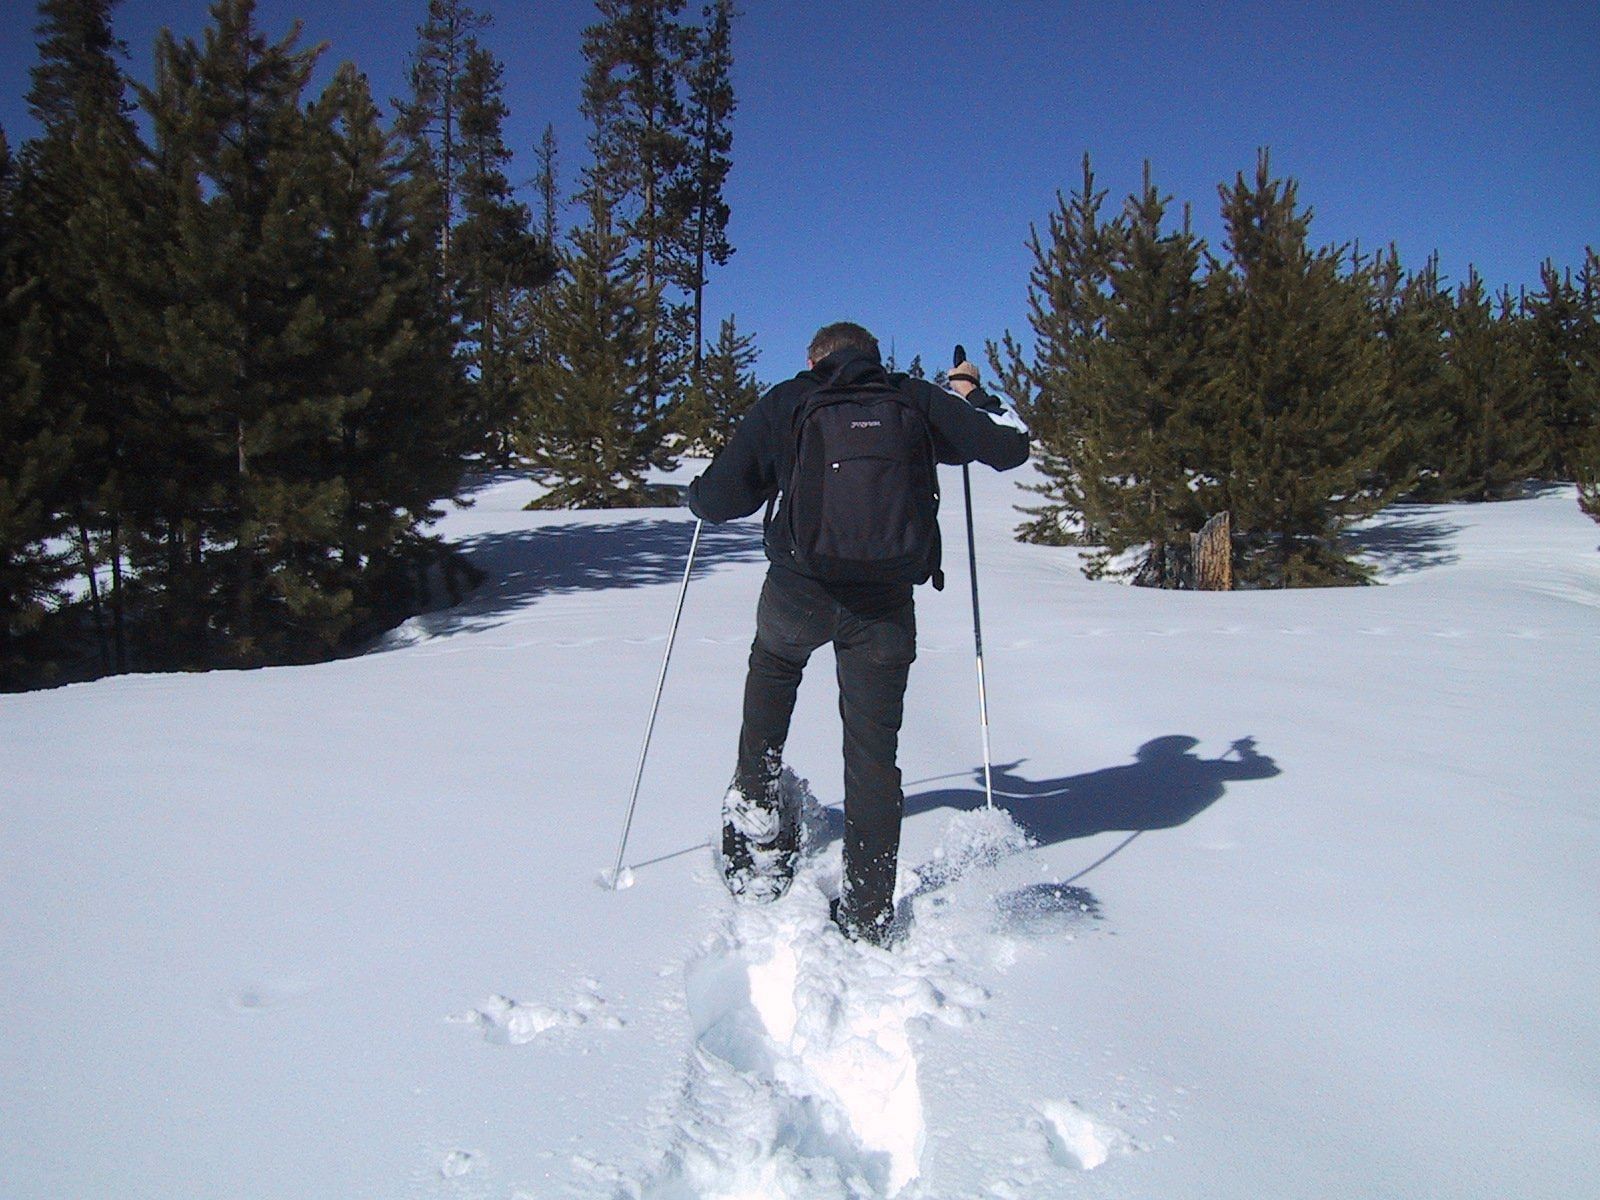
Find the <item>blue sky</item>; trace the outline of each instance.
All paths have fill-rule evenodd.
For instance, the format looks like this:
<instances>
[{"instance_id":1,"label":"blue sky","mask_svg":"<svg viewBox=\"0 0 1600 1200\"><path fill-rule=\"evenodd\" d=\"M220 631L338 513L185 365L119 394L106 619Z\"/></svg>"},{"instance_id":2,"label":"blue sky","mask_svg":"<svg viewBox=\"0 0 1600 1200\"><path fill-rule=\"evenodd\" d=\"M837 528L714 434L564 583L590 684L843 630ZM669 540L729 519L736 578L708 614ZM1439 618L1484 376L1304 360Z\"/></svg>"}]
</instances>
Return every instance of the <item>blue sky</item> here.
<instances>
[{"instance_id":1,"label":"blue sky","mask_svg":"<svg viewBox=\"0 0 1600 1200\"><path fill-rule=\"evenodd\" d=\"M1085 150L1114 203L1137 186L1147 157L1164 192L1193 203L1195 229L1220 248L1216 188L1270 147L1277 172L1298 178L1317 242L1395 243L1410 266L1437 249L1446 275L1459 280L1473 262L1492 286L1535 284L1542 259L1572 266L1600 236L1600 3L1453 4L916 2L745 0L735 34L737 111L730 197L735 258L711 280L708 314L736 313L741 329L757 334L760 376L770 383L799 369L811 331L832 319L858 319L905 363L919 351L931 367L942 365L950 344L1026 332L1027 233L1077 181ZM484 38L504 63L519 173L533 175L532 149L547 122L556 126L569 185L584 159L579 34L594 17L590 2L480 1L495 22ZM329 42L323 68L351 58L369 75L380 99L397 95L425 1L260 0L260 25L275 36L300 17L306 43ZM22 99L32 58L33 5L4 0L0 28L0 120L15 146L31 129ZM156 30L197 36L206 18L203 0L124 0L116 15L134 77L147 78Z\"/></svg>"}]
</instances>

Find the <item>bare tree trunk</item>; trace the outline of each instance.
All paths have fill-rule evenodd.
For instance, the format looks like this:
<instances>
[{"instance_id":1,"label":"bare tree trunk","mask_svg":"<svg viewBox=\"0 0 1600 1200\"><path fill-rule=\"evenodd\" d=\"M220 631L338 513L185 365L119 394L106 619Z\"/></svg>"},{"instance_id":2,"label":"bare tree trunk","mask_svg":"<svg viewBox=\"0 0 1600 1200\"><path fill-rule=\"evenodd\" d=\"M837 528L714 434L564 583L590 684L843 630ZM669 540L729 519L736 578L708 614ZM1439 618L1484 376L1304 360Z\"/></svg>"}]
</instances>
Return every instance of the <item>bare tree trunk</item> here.
<instances>
[{"instance_id":1,"label":"bare tree trunk","mask_svg":"<svg viewBox=\"0 0 1600 1200\"><path fill-rule=\"evenodd\" d=\"M121 521L119 516L113 522L111 533L112 590L111 597L115 667L117 673L127 673L128 667L125 628L125 610L122 565Z\"/></svg>"},{"instance_id":2,"label":"bare tree trunk","mask_svg":"<svg viewBox=\"0 0 1600 1200\"><path fill-rule=\"evenodd\" d=\"M1198 533L1191 535L1192 557L1195 587L1199 590L1233 590L1231 552L1231 517L1227 511L1212 516Z\"/></svg>"},{"instance_id":3,"label":"bare tree trunk","mask_svg":"<svg viewBox=\"0 0 1600 1200\"><path fill-rule=\"evenodd\" d=\"M708 126L704 134L700 169L699 190L696 220L696 263L694 283L694 326L693 379L696 387L700 387L703 362L705 268L707 253L707 209L709 201L707 193L707 179L710 167L709 118Z\"/></svg>"},{"instance_id":4,"label":"bare tree trunk","mask_svg":"<svg viewBox=\"0 0 1600 1200\"><path fill-rule=\"evenodd\" d=\"M248 473L245 436L245 423L242 416L238 418L237 431L239 519L241 527L238 532L237 559L235 566L235 585L238 593L235 598L238 627L235 633L235 642L249 642L253 615L251 591L253 575L252 562L255 547L247 544L243 526L246 519L246 477Z\"/></svg>"},{"instance_id":5,"label":"bare tree trunk","mask_svg":"<svg viewBox=\"0 0 1600 1200\"><path fill-rule=\"evenodd\" d=\"M96 564L86 523L80 515L78 523L78 532L80 540L80 555L88 585L91 602L91 610L96 631L98 647L103 667L108 674L112 671L112 661L108 644L96 572Z\"/></svg>"}]
</instances>

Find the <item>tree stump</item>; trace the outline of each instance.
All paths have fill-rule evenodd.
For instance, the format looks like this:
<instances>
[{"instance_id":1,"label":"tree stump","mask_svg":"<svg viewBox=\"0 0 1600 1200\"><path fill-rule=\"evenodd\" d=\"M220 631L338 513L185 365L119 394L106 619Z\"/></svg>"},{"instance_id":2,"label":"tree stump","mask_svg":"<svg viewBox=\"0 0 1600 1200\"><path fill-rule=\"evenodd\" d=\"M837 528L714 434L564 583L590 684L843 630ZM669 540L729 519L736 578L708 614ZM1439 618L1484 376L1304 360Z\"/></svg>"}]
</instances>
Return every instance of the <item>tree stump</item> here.
<instances>
[{"instance_id":1,"label":"tree stump","mask_svg":"<svg viewBox=\"0 0 1600 1200\"><path fill-rule=\"evenodd\" d=\"M1229 512L1222 512L1212 516L1199 532L1191 535L1191 553L1194 575L1194 585L1197 590L1232 590L1231 539L1231 521Z\"/></svg>"}]
</instances>

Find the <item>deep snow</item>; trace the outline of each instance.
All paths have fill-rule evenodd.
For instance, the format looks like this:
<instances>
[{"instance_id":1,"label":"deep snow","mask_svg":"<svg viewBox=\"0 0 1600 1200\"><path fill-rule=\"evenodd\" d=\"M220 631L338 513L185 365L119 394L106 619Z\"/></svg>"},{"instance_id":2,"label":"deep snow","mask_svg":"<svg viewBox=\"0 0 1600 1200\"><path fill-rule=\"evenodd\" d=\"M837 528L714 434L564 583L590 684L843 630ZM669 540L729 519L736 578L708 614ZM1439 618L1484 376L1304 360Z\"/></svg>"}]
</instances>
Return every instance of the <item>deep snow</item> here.
<instances>
[{"instance_id":1,"label":"deep snow","mask_svg":"<svg viewBox=\"0 0 1600 1200\"><path fill-rule=\"evenodd\" d=\"M1084 581L1074 552L1012 543L1014 478L974 471L999 814L984 813L959 490L946 478L949 590L919 593L920 639L902 749L908 798L901 885L911 932L893 953L843 943L826 926L826 897L837 881L838 719L825 650L804 683L788 757L810 805L814 847L790 896L770 908L734 908L715 877L709 842L730 771L742 674L762 568L756 522L705 530L627 857L635 886L617 893L594 884L611 865L691 528L687 512L524 513L531 484L500 476L443 525L494 578L462 607L412 620L368 655L324 666L116 679L0 700L0 1197L906 1197L1580 1197L1600 1194L1600 796L1593 682L1600 671L1600 533L1561 488L1512 504L1391 509L1362 535L1389 586L1289 593L1164 594Z\"/></svg>"}]
</instances>

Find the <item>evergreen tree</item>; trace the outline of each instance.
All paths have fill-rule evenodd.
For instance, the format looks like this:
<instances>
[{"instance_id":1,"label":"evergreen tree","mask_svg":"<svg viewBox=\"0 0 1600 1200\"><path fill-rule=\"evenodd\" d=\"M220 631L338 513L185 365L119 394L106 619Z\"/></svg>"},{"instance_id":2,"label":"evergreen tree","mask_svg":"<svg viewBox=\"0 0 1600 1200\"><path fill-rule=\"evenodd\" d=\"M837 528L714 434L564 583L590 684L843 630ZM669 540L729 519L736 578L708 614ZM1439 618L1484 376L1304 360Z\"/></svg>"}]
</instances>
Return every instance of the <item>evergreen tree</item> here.
<instances>
[{"instance_id":1,"label":"evergreen tree","mask_svg":"<svg viewBox=\"0 0 1600 1200\"><path fill-rule=\"evenodd\" d=\"M1084 155L1082 186L1068 198L1057 195L1057 210L1048 218L1047 237L1034 227L1028 243L1034 260L1029 283L1029 320L1034 336L1031 357L1008 332L999 347L990 346L989 354L1003 390L1027 424L1037 447L1036 463L1046 482L1031 487L1046 499L1044 504L1022 510L1032 518L1017 529L1021 540L1058 544L1076 541L1082 532L1081 439L1086 409L1082 397L1084 363L1093 345L1104 337L1105 297L1110 262L1122 235L1120 220L1105 222L1100 215L1107 192L1096 189L1088 155Z\"/></svg>"},{"instance_id":2,"label":"evergreen tree","mask_svg":"<svg viewBox=\"0 0 1600 1200\"><path fill-rule=\"evenodd\" d=\"M58 587L67 572L61 555L50 548L50 541L66 531L58 515L62 484L72 465L71 454L75 431L47 404L44 389L45 322L38 298L40 280L27 274L16 219L16 170L4 133L0 129L0 689L7 690L25 681L24 641L62 599Z\"/></svg>"},{"instance_id":3,"label":"evergreen tree","mask_svg":"<svg viewBox=\"0 0 1600 1200\"><path fill-rule=\"evenodd\" d=\"M533 298L532 306L539 335L535 357L526 369L523 391L529 399L521 448L536 477L551 488L533 507L625 507L649 502L643 478L647 469L671 464L663 442L668 419L650 389L650 331L658 294L644 285L636 264L630 262L626 237L615 228L606 190L593 180L588 190L589 224L575 231L556 283Z\"/></svg>"},{"instance_id":4,"label":"evergreen tree","mask_svg":"<svg viewBox=\"0 0 1600 1200\"><path fill-rule=\"evenodd\" d=\"M1432 452L1436 471L1419 494L1431 499L1495 500L1513 495L1516 485L1536 474L1545 456L1544 432L1539 421L1527 330L1507 292L1497 301L1490 297L1475 270L1469 270L1469 278L1456 291L1443 350L1446 371L1444 406L1450 420L1446 435Z\"/></svg>"},{"instance_id":5,"label":"evergreen tree","mask_svg":"<svg viewBox=\"0 0 1600 1200\"><path fill-rule=\"evenodd\" d=\"M1384 354L1383 402L1396 417L1396 439L1392 452L1373 475L1375 486L1404 494L1435 474L1430 465L1433 449L1443 440L1450 425L1444 399L1448 369L1444 361L1444 344L1452 301L1440 284L1437 257L1430 258L1421 271L1408 275L1402 270L1397 252L1392 246L1371 265L1375 330Z\"/></svg>"},{"instance_id":6,"label":"evergreen tree","mask_svg":"<svg viewBox=\"0 0 1600 1200\"><path fill-rule=\"evenodd\" d=\"M1575 471L1579 486L1581 505L1585 511L1600 522L1600 254L1588 247L1575 290L1579 311L1576 327L1570 384L1575 408L1591 414L1587 431L1576 436Z\"/></svg>"},{"instance_id":7,"label":"evergreen tree","mask_svg":"<svg viewBox=\"0 0 1600 1200\"><path fill-rule=\"evenodd\" d=\"M681 87L691 33L679 20L684 0L596 0L601 20L584 31L583 50L587 62L582 109L592 123L591 146L594 162L591 187L604 190L618 230L627 245L645 293L657 298L646 311L646 390L656 404L668 397L681 370L690 329L684 314L662 300L686 241L689 214L673 199L681 193L683 175L692 156Z\"/></svg>"},{"instance_id":8,"label":"evergreen tree","mask_svg":"<svg viewBox=\"0 0 1600 1200\"><path fill-rule=\"evenodd\" d=\"M753 335L740 335L736 330L735 316L722 319L717 342L705 353L698 383L691 387L684 409L686 416L680 423L686 435L687 444L695 452L711 458L726 446L738 424L760 396L763 390L752 369L757 359Z\"/></svg>"},{"instance_id":9,"label":"evergreen tree","mask_svg":"<svg viewBox=\"0 0 1600 1200\"><path fill-rule=\"evenodd\" d=\"M341 634L350 619L350 594L337 586L335 554L348 501L342 480L329 469L351 401L322 388L327 328L317 289L324 231L317 189L325 137L299 103L317 52L295 49L299 28L272 44L254 26L254 0L216 0L202 46L161 36L150 115L173 206L167 264L175 297L162 322L161 358L171 377L171 418L187 426L201 459L190 482L201 491L186 498L196 563L188 603L204 606L203 627L221 632L226 644L215 649L240 662L321 652Z\"/></svg>"},{"instance_id":10,"label":"evergreen tree","mask_svg":"<svg viewBox=\"0 0 1600 1200\"><path fill-rule=\"evenodd\" d=\"M126 669L123 572L129 493L139 485L128 468L131 428L144 380L132 369L116 338L110 310L122 302L120 280L139 258L138 247L128 236L140 208L137 140L125 98L125 80L117 59L127 52L110 29L115 0L41 0L37 30L40 60L33 70L28 103L43 132L25 150L25 201L20 218L26 230L27 256L39 280L38 305L45 324L40 350L44 392L60 428L74 428L69 490L60 500L70 516L106 668ZM111 629L108 643L98 570L102 550L111 565Z\"/></svg>"},{"instance_id":11,"label":"evergreen tree","mask_svg":"<svg viewBox=\"0 0 1600 1200\"><path fill-rule=\"evenodd\" d=\"M425 23L418 27L418 42L409 69L410 97L394 103L399 115L397 130L410 149L409 168L419 181L426 178L433 186L420 190L416 199L439 252L442 285L448 292L454 279L454 238L461 207L461 155L460 144L461 92L470 57L478 47L476 34L488 26L490 20L462 0L428 0Z\"/></svg>"},{"instance_id":12,"label":"evergreen tree","mask_svg":"<svg viewBox=\"0 0 1600 1200\"><path fill-rule=\"evenodd\" d=\"M1237 577L1262 586L1287 587L1356 581L1365 575L1340 549L1337 535L1344 526L1379 509L1392 495L1371 481L1394 451L1396 420L1385 404L1383 353L1372 331L1370 275L1348 270L1343 248L1310 249L1308 241L1311 213L1298 207L1296 183L1272 179L1268 154L1261 153L1253 182L1240 174L1232 186L1220 188L1228 258L1210 272L1209 406L1217 416L1212 431L1229 453L1229 468L1214 505L1232 512Z\"/></svg>"},{"instance_id":13,"label":"evergreen tree","mask_svg":"<svg viewBox=\"0 0 1600 1200\"><path fill-rule=\"evenodd\" d=\"M520 297L549 281L555 272L548 248L531 230L532 217L527 207L515 199L504 171L512 156L503 139L502 125L509 112L502 99L502 66L481 46L469 50L459 89L460 200L463 217L456 234L457 301L463 318L469 363L475 375L473 419L492 458L503 462L509 454L517 402L514 389L515 365L520 337L515 321Z\"/></svg>"},{"instance_id":14,"label":"evergreen tree","mask_svg":"<svg viewBox=\"0 0 1600 1200\"><path fill-rule=\"evenodd\" d=\"M325 222L317 274L325 344L318 387L342 415L326 473L342 480L344 507L337 536L337 583L328 590L352 595L350 618L357 629L400 602L406 563L427 548L417 527L440 513L436 502L456 491L472 437L458 404L462 381L453 352L453 329L433 284L429 229L418 221L401 149L383 132L365 77L346 63L318 101L311 125L328 139L317 197Z\"/></svg>"},{"instance_id":15,"label":"evergreen tree","mask_svg":"<svg viewBox=\"0 0 1600 1200\"><path fill-rule=\"evenodd\" d=\"M1088 343L1076 396L1082 415L1077 447L1083 516L1099 533L1102 546L1086 562L1091 578L1105 573L1111 560L1135 545L1150 547L1136 575L1141 583L1178 587L1188 557L1189 535L1202 527L1223 487L1226 465L1206 456L1203 433L1212 427L1206 407L1207 366L1204 355L1205 292L1198 274L1204 245L1188 229L1187 213L1181 230L1164 229L1169 201L1155 189L1147 163L1142 193L1128 198L1108 269L1103 336Z\"/></svg>"},{"instance_id":16,"label":"evergreen tree","mask_svg":"<svg viewBox=\"0 0 1600 1200\"><path fill-rule=\"evenodd\" d=\"M512 158L502 130L509 113L503 98L503 67L477 38L491 21L461 0L430 0L410 70L410 97L396 103L400 114L396 129L408 151L409 193L421 224L431 227L438 252L439 287L459 325L458 348L468 368L468 385L461 393L468 423L477 426L481 448L498 462L508 457L518 403L512 383L527 333L516 324L523 294L548 282L555 271L551 244L533 232L530 209L517 200L504 171Z\"/></svg>"},{"instance_id":17,"label":"evergreen tree","mask_svg":"<svg viewBox=\"0 0 1600 1200\"><path fill-rule=\"evenodd\" d=\"M1540 474L1550 480L1573 480L1586 437L1600 419L1592 389L1583 377L1582 344L1587 332L1585 324L1593 319L1570 272L1560 273L1548 259L1541 267L1541 290L1524 306L1538 419L1544 431L1546 455Z\"/></svg>"},{"instance_id":18,"label":"evergreen tree","mask_svg":"<svg viewBox=\"0 0 1600 1200\"><path fill-rule=\"evenodd\" d=\"M1590 430L1588 438L1579 445L1576 469L1580 508L1596 521L1600 521L1600 428Z\"/></svg>"},{"instance_id":19,"label":"evergreen tree","mask_svg":"<svg viewBox=\"0 0 1600 1200\"><path fill-rule=\"evenodd\" d=\"M540 226L546 251L553 257L556 249L561 210L557 141L553 127L547 124L537 152L539 167L535 180L535 187L540 199Z\"/></svg>"},{"instance_id":20,"label":"evergreen tree","mask_svg":"<svg viewBox=\"0 0 1600 1200\"><path fill-rule=\"evenodd\" d=\"M1578 468L1579 502L1581 509L1595 520L1600 522L1600 436L1591 437L1581 451Z\"/></svg>"},{"instance_id":21,"label":"evergreen tree","mask_svg":"<svg viewBox=\"0 0 1600 1200\"><path fill-rule=\"evenodd\" d=\"M691 48L687 126L690 162L675 184L672 206L684 214L688 229L682 265L677 273L679 283L692 297L693 379L699 379L705 342L704 303L708 263L725 266L734 251L726 233L731 211L724 197L724 186L731 167L732 130L731 121L736 105L731 79L732 57L731 42L732 0L715 0L703 8L703 28L689 33Z\"/></svg>"}]
</instances>

